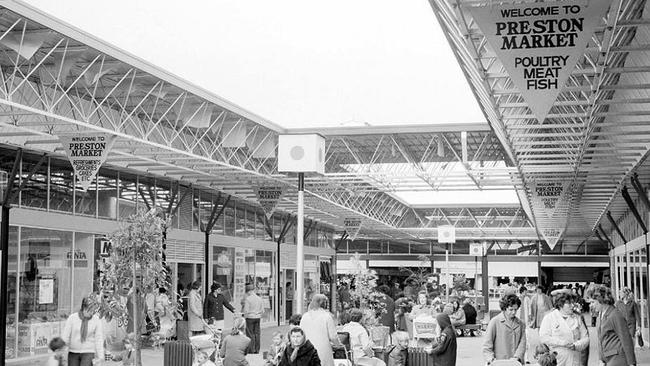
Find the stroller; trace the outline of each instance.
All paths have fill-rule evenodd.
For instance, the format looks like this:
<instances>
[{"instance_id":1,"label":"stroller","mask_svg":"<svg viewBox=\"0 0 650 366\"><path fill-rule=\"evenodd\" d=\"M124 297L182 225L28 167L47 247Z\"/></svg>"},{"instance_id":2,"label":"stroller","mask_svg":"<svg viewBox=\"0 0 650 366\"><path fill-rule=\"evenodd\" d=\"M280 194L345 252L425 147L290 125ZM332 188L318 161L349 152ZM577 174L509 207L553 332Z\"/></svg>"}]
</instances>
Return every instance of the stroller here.
<instances>
[{"instance_id":1,"label":"stroller","mask_svg":"<svg viewBox=\"0 0 650 366\"><path fill-rule=\"evenodd\" d=\"M208 324L203 319L205 334L189 337L194 353L194 358L196 361L196 356L198 352L202 351L207 354L209 359L219 365L221 364L221 360L219 356L220 343L222 338L222 331Z\"/></svg>"},{"instance_id":2,"label":"stroller","mask_svg":"<svg viewBox=\"0 0 650 366\"><path fill-rule=\"evenodd\" d=\"M353 360L352 353L350 345L350 336L348 332L338 332L337 335L339 339L342 346L333 349L334 366L353 366Z\"/></svg>"}]
</instances>

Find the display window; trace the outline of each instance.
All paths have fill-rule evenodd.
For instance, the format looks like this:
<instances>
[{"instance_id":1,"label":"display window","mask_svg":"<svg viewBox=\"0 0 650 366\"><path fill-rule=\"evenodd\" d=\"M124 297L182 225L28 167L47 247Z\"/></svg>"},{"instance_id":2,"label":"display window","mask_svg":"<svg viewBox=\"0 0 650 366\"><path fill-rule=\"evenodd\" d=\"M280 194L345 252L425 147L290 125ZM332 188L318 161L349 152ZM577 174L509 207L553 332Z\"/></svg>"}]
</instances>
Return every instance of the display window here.
<instances>
[{"instance_id":1,"label":"display window","mask_svg":"<svg viewBox=\"0 0 650 366\"><path fill-rule=\"evenodd\" d=\"M48 340L60 335L65 321L70 314L77 310L83 298L92 292L96 275L96 234L81 233L26 227L10 227L10 243L8 287L9 291L7 315L7 358L26 357L48 353Z\"/></svg>"},{"instance_id":2,"label":"display window","mask_svg":"<svg viewBox=\"0 0 650 366\"><path fill-rule=\"evenodd\" d=\"M234 282L234 261L235 249L226 247L216 246L213 250L213 281L219 283L222 287L222 291L228 301L232 301L232 297Z\"/></svg>"}]
</instances>

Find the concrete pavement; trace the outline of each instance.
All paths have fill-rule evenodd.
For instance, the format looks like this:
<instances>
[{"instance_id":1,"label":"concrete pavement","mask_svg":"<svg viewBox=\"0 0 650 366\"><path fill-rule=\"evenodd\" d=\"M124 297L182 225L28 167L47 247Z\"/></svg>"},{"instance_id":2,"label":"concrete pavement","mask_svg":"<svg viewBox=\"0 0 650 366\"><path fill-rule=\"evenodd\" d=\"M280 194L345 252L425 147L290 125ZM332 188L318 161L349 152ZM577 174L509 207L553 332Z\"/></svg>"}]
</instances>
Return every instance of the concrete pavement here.
<instances>
[{"instance_id":1,"label":"concrete pavement","mask_svg":"<svg viewBox=\"0 0 650 366\"><path fill-rule=\"evenodd\" d=\"M481 349L484 337L460 337L457 341L458 345L457 358L457 366L479 366L484 364ZM144 349L142 352L143 362L143 366L163 366L163 350ZM274 327L262 329L261 344L261 352L269 348L273 332L278 331L288 332L288 326L282 327ZM597 347L596 332L594 328L589 328L591 341L589 365L598 365L597 358ZM650 365L650 349L646 348L636 348L637 362L637 366ZM262 358L261 354L247 356L250 366L262 366L263 362ZM22 366L32 366L45 365L45 360L33 360L23 363L10 363L11 365ZM536 342L536 335L532 331L531 338L531 345ZM105 366L114 366L121 365L121 363L105 363Z\"/></svg>"}]
</instances>

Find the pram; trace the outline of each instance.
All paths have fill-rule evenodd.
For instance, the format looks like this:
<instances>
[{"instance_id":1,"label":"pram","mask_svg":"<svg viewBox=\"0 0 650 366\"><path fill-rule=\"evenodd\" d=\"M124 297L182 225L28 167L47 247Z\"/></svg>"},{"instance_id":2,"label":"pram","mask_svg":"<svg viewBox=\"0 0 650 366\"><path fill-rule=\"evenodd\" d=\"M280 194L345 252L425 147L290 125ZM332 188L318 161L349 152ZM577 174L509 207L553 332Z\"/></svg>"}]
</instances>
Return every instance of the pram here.
<instances>
[{"instance_id":1,"label":"pram","mask_svg":"<svg viewBox=\"0 0 650 366\"><path fill-rule=\"evenodd\" d=\"M348 332L338 332L337 335L342 346L333 348L333 352L334 366L351 366L354 364L350 344L350 336Z\"/></svg>"},{"instance_id":2,"label":"pram","mask_svg":"<svg viewBox=\"0 0 650 366\"><path fill-rule=\"evenodd\" d=\"M221 330L215 328L203 320L205 330L206 334L189 337L194 353L195 360L197 352L202 351L208 354L209 359L216 363L217 365L221 364L219 354L220 343L222 338L222 334Z\"/></svg>"}]
</instances>

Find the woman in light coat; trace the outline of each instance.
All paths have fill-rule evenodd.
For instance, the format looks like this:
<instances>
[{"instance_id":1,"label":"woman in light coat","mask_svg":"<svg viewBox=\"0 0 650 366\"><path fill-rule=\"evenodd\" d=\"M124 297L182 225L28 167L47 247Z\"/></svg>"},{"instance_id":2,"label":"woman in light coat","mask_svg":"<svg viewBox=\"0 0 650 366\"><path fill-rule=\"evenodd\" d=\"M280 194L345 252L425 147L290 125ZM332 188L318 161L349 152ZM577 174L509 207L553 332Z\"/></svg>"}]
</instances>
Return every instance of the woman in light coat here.
<instances>
[{"instance_id":1,"label":"woman in light coat","mask_svg":"<svg viewBox=\"0 0 650 366\"><path fill-rule=\"evenodd\" d=\"M574 309L575 297L569 293L559 293L554 300L554 310L547 314L542 321L540 327L540 342L548 346L550 350L557 353L557 366L581 366L580 352L589 346L589 336L586 328L578 315L574 313Z\"/></svg>"},{"instance_id":2,"label":"woman in light coat","mask_svg":"<svg viewBox=\"0 0 650 366\"><path fill-rule=\"evenodd\" d=\"M321 294L317 294L313 296L308 311L301 317L300 326L304 331L307 338L316 349L322 365L334 365L332 345L340 346L340 342L338 338L336 328L331 314L325 310L328 301L326 296Z\"/></svg>"},{"instance_id":3,"label":"woman in light coat","mask_svg":"<svg viewBox=\"0 0 650 366\"><path fill-rule=\"evenodd\" d=\"M194 281L191 286L191 290L189 294L188 314L189 330L192 336L204 333L203 308L203 301L200 293L201 283L200 281Z\"/></svg>"}]
</instances>

